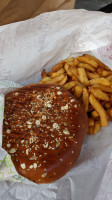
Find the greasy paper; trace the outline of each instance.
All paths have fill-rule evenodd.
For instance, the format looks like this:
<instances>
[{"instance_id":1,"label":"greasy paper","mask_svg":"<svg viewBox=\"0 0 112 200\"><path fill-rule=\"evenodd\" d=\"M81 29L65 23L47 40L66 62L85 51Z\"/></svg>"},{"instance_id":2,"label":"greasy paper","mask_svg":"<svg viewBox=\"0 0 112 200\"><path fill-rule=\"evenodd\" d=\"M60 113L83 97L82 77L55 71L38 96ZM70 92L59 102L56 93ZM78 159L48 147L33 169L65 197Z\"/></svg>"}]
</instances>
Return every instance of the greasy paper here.
<instances>
[{"instance_id":1,"label":"greasy paper","mask_svg":"<svg viewBox=\"0 0 112 200\"><path fill-rule=\"evenodd\" d=\"M0 106L0 139L2 140L2 123L4 106L4 95L9 91L17 87L31 83L37 83L40 79L40 73L44 67L48 72L51 68L51 67L61 60L73 56L81 55L84 53L89 53L100 59L112 69L112 30L111 26L112 22L112 14L106 14L99 12L92 12L84 10L70 10L66 11L56 11L42 14L35 18L29 20L11 24L0 27ZM102 128L97 135L89 136L86 137L82 148L81 154L74 168L67 173L64 177L54 183L37 185L17 174L9 155L0 147L0 175L1 181L0 185L2 188L1 198L7 199L22 199L63 200L73 200L75 199L80 200L84 199L85 200L100 200L102 195L108 200L112 200L112 192L111 184L109 185L109 189L102 192L102 188L106 187L105 180L107 181L109 175L109 181L112 174L110 169L112 156L110 156L112 152L112 123L109 123L108 127ZM6 180L14 181L7 184ZM18 181L22 183L14 183ZM2 141L0 144L2 147Z\"/></svg>"}]
</instances>

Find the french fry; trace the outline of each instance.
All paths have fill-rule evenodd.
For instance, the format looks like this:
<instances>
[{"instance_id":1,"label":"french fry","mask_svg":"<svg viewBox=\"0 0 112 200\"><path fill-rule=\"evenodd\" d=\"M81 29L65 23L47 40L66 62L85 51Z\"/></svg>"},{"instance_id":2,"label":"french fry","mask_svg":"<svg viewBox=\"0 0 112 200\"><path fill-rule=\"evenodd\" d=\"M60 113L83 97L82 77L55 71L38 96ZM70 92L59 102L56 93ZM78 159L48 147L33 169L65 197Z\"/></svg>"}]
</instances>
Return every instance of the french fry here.
<instances>
[{"instance_id":1,"label":"french fry","mask_svg":"<svg viewBox=\"0 0 112 200\"><path fill-rule=\"evenodd\" d=\"M95 72L95 68L88 64L84 63L79 63L78 66L80 68L84 68L90 71Z\"/></svg>"},{"instance_id":2,"label":"french fry","mask_svg":"<svg viewBox=\"0 0 112 200\"><path fill-rule=\"evenodd\" d=\"M89 117L88 122L89 126L94 126L94 119L90 118Z\"/></svg>"},{"instance_id":3,"label":"french fry","mask_svg":"<svg viewBox=\"0 0 112 200\"><path fill-rule=\"evenodd\" d=\"M100 75L96 73L91 73L87 71L86 73L88 78L91 79L101 78L100 77Z\"/></svg>"},{"instance_id":4,"label":"french fry","mask_svg":"<svg viewBox=\"0 0 112 200\"><path fill-rule=\"evenodd\" d=\"M79 81L79 80L76 75L73 75L72 78L73 81Z\"/></svg>"},{"instance_id":5,"label":"french fry","mask_svg":"<svg viewBox=\"0 0 112 200\"><path fill-rule=\"evenodd\" d=\"M99 114L101 123L101 127L107 126L108 124L107 116L105 111L101 104L100 104L98 100L97 102L97 100L92 93L89 97L89 101L90 103L97 112Z\"/></svg>"},{"instance_id":6,"label":"french fry","mask_svg":"<svg viewBox=\"0 0 112 200\"><path fill-rule=\"evenodd\" d=\"M88 111L89 100L89 96L88 92L86 88L83 88L83 96L82 97L83 101L83 105L86 112Z\"/></svg>"},{"instance_id":7,"label":"french fry","mask_svg":"<svg viewBox=\"0 0 112 200\"><path fill-rule=\"evenodd\" d=\"M74 60L74 58L72 57L64 60L66 63L69 62L73 62Z\"/></svg>"},{"instance_id":8,"label":"french fry","mask_svg":"<svg viewBox=\"0 0 112 200\"><path fill-rule=\"evenodd\" d=\"M101 77L102 75L103 69L102 68L98 68L97 71L97 72Z\"/></svg>"},{"instance_id":9,"label":"french fry","mask_svg":"<svg viewBox=\"0 0 112 200\"><path fill-rule=\"evenodd\" d=\"M91 112L91 116L94 118L97 118L99 115L96 110L95 110Z\"/></svg>"},{"instance_id":10,"label":"french fry","mask_svg":"<svg viewBox=\"0 0 112 200\"><path fill-rule=\"evenodd\" d=\"M108 94L99 89L100 88L89 87L89 92L90 92L97 98L102 100L109 101L109 97Z\"/></svg>"},{"instance_id":11,"label":"french fry","mask_svg":"<svg viewBox=\"0 0 112 200\"><path fill-rule=\"evenodd\" d=\"M85 88L85 86L81 83L79 81L75 81L76 85L78 85L83 88Z\"/></svg>"},{"instance_id":12,"label":"french fry","mask_svg":"<svg viewBox=\"0 0 112 200\"><path fill-rule=\"evenodd\" d=\"M75 81L73 81L66 83L64 86L64 87L66 90L70 90L71 88L75 86Z\"/></svg>"},{"instance_id":13,"label":"french fry","mask_svg":"<svg viewBox=\"0 0 112 200\"><path fill-rule=\"evenodd\" d=\"M112 81L112 75L111 75L107 77L106 80L108 81Z\"/></svg>"},{"instance_id":14,"label":"french fry","mask_svg":"<svg viewBox=\"0 0 112 200\"><path fill-rule=\"evenodd\" d=\"M52 73L51 77L54 78L60 75L61 73L62 75L65 71L64 68L62 68L57 71Z\"/></svg>"},{"instance_id":15,"label":"french fry","mask_svg":"<svg viewBox=\"0 0 112 200\"><path fill-rule=\"evenodd\" d=\"M83 85L88 86L89 84L89 80L88 79L84 68L78 68L79 78L82 84L85 84Z\"/></svg>"},{"instance_id":16,"label":"french fry","mask_svg":"<svg viewBox=\"0 0 112 200\"><path fill-rule=\"evenodd\" d=\"M90 126L88 132L89 135L92 135L94 132L94 127L92 126Z\"/></svg>"},{"instance_id":17,"label":"french fry","mask_svg":"<svg viewBox=\"0 0 112 200\"><path fill-rule=\"evenodd\" d=\"M64 66L64 68L68 75L71 77L73 76L73 73L69 70L69 66L67 62Z\"/></svg>"},{"instance_id":18,"label":"french fry","mask_svg":"<svg viewBox=\"0 0 112 200\"><path fill-rule=\"evenodd\" d=\"M48 81L47 83L57 83L63 80L65 76L66 75L62 74ZM47 77L46 76L46 78L47 78Z\"/></svg>"},{"instance_id":19,"label":"french fry","mask_svg":"<svg viewBox=\"0 0 112 200\"><path fill-rule=\"evenodd\" d=\"M82 87L81 87L77 85L77 86L74 87L74 92L75 90L74 94L77 99L79 99L81 97L83 89L82 91Z\"/></svg>"},{"instance_id":20,"label":"french fry","mask_svg":"<svg viewBox=\"0 0 112 200\"><path fill-rule=\"evenodd\" d=\"M65 76L59 83L60 85L64 85L65 84L67 80L67 76Z\"/></svg>"},{"instance_id":21,"label":"french fry","mask_svg":"<svg viewBox=\"0 0 112 200\"><path fill-rule=\"evenodd\" d=\"M63 69L63 64L61 62L52 67L53 71L57 71L61 69L62 67Z\"/></svg>"},{"instance_id":22,"label":"french fry","mask_svg":"<svg viewBox=\"0 0 112 200\"><path fill-rule=\"evenodd\" d=\"M95 68L99 67L98 66L97 62L92 59L82 56L78 56L77 59L78 60L83 63L85 63L90 65L94 67Z\"/></svg>"},{"instance_id":23,"label":"french fry","mask_svg":"<svg viewBox=\"0 0 112 200\"><path fill-rule=\"evenodd\" d=\"M94 128L94 129L93 133L96 134L100 129L100 121L95 121Z\"/></svg>"},{"instance_id":24,"label":"french fry","mask_svg":"<svg viewBox=\"0 0 112 200\"><path fill-rule=\"evenodd\" d=\"M105 92L112 93L112 88L111 88L107 86L96 84L91 86L97 88L98 88Z\"/></svg>"},{"instance_id":25,"label":"french fry","mask_svg":"<svg viewBox=\"0 0 112 200\"><path fill-rule=\"evenodd\" d=\"M44 68L41 74L42 78L47 77L48 77L47 73L46 72Z\"/></svg>"},{"instance_id":26,"label":"french fry","mask_svg":"<svg viewBox=\"0 0 112 200\"><path fill-rule=\"evenodd\" d=\"M71 66L69 69L73 75L74 75L78 76L78 73L77 68Z\"/></svg>"},{"instance_id":27,"label":"french fry","mask_svg":"<svg viewBox=\"0 0 112 200\"><path fill-rule=\"evenodd\" d=\"M83 55L83 56L90 59L94 60L100 67L105 69L109 71L111 71L111 69L99 60L93 56L86 54Z\"/></svg>"},{"instance_id":28,"label":"french fry","mask_svg":"<svg viewBox=\"0 0 112 200\"><path fill-rule=\"evenodd\" d=\"M110 76L108 75L112 75L112 72L104 70L102 72L102 76L105 77Z\"/></svg>"},{"instance_id":29,"label":"french fry","mask_svg":"<svg viewBox=\"0 0 112 200\"><path fill-rule=\"evenodd\" d=\"M104 78L99 78L95 79L91 79L90 81L90 85L98 84L103 85L109 86L110 84L110 82Z\"/></svg>"},{"instance_id":30,"label":"french fry","mask_svg":"<svg viewBox=\"0 0 112 200\"><path fill-rule=\"evenodd\" d=\"M49 77L45 77L37 84L47 83L53 79Z\"/></svg>"},{"instance_id":31,"label":"french fry","mask_svg":"<svg viewBox=\"0 0 112 200\"><path fill-rule=\"evenodd\" d=\"M106 110L106 111L109 116L112 117L112 107Z\"/></svg>"}]
</instances>

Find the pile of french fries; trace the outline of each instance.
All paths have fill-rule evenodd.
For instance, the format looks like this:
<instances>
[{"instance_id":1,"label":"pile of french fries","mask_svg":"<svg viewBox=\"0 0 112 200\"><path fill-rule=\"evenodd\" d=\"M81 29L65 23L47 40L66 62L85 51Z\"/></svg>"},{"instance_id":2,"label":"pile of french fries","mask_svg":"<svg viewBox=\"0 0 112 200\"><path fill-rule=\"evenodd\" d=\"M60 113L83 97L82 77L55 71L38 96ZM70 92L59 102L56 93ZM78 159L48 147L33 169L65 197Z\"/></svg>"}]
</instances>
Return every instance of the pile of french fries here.
<instances>
[{"instance_id":1,"label":"pile of french fries","mask_svg":"<svg viewBox=\"0 0 112 200\"><path fill-rule=\"evenodd\" d=\"M41 74L42 76L42 80L38 83L40 84L47 83L57 83L63 86L65 89L70 91L82 104L84 108L87 113L89 122L89 129L88 134L90 135L95 134L99 131L101 127L104 127L108 125L108 121L111 120L112 122L112 70L107 66L96 58L90 55L86 54L83 55L76 58L73 58L73 57L63 60L54 66L52 67L52 71L48 73L46 73L45 68L42 72Z\"/></svg>"}]
</instances>

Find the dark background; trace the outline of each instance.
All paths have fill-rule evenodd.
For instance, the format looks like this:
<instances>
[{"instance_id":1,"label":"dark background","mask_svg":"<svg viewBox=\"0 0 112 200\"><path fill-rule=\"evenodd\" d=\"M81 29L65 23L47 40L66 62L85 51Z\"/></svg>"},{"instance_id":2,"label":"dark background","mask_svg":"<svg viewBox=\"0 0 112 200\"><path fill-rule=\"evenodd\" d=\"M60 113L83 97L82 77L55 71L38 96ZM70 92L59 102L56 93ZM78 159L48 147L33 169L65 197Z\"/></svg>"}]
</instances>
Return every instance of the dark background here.
<instances>
[{"instance_id":1,"label":"dark background","mask_svg":"<svg viewBox=\"0 0 112 200\"><path fill-rule=\"evenodd\" d=\"M85 9L94 11L99 10L101 9L103 12L102 8L103 8L105 12L112 12L112 0L76 0L75 8L78 9L82 8Z\"/></svg>"}]
</instances>

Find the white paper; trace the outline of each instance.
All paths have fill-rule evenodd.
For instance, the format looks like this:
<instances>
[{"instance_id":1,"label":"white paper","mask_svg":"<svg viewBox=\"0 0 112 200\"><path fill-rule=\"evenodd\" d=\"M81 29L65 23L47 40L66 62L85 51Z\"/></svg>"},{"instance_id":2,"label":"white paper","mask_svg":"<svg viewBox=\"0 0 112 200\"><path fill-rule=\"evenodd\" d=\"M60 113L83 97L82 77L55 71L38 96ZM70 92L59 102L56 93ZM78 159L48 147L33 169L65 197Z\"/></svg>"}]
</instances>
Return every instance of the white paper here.
<instances>
[{"instance_id":1,"label":"white paper","mask_svg":"<svg viewBox=\"0 0 112 200\"><path fill-rule=\"evenodd\" d=\"M73 56L81 55L82 53L89 52L97 57L110 67L112 68L112 14L106 14L99 12L94 12L83 10L69 10L65 11L57 11L43 14L33 19L28 20L7 25L0 27L0 82L1 80L0 89L1 93L3 94L9 90L13 89L14 84L26 85L30 83L37 83L40 79L40 73L44 67L48 70L59 61L68 57ZM112 178L112 173L111 169L108 174L108 167L110 170L112 156L110 157L112 150L112 122L106 128L102 128L98 134L94 136L87 136L85 139L80 156L75 167L62 178L54 183L50 184L34 185L30 182L30 184L16 183L7 182L2 180L0 183L0 199L6 199L10 200L14 199L51 200L96 200L108 200L112 200L112 184L105 184L106 180L108 180L108 176ZM6 155L4 150L0 148L0 156ZM103 189L109 186L109 189ZM4 97L1 96L0 103L2 98ZM7 82L2 80L7 80ZM0 169L1 171L1 164Z\"/></svg>"}]
</instances>

